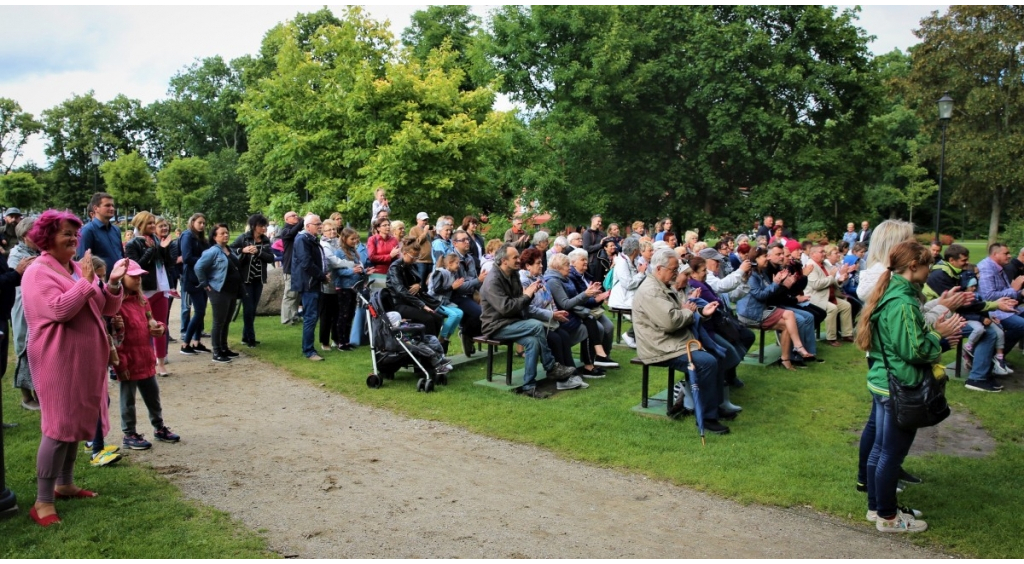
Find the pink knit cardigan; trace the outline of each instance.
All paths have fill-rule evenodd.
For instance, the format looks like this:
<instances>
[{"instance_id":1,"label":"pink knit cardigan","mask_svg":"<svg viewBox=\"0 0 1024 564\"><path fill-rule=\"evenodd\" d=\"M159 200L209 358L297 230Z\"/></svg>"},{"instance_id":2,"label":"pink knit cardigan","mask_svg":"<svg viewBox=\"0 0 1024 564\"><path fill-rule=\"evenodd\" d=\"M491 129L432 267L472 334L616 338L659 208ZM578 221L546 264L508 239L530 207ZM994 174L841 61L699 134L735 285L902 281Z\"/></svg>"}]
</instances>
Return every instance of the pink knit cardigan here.
<instances>
[{"instance_id":1,"label":"pink knit cardigan","mask_svg":"<svg viewBox=\"0 0 1024 564\"><path fill-rule=\"evenodd\" d=\"M103 316L113 316L121 305L121 295L112 296L96 284L80 278L76 281L58 261L46 251L25 271L22 281L23 304L29 329L27 348L29 364L35 388L40 399L42 434L55 440L69 442L93 439L98 419L102 421L104 435L109 431L107 387L107 372L109 349ZM80 267L73 262L74 275L81 277Z\"/></svg>"}]
</instances>

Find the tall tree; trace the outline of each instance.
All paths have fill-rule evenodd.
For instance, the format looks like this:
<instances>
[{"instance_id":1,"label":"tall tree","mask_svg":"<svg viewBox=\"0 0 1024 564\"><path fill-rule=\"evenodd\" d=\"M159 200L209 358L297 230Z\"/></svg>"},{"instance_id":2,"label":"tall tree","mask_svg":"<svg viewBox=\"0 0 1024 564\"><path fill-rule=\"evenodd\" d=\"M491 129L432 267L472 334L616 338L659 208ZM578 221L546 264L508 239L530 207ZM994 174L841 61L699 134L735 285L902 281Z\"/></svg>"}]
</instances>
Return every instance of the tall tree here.
<instances>
[{"instance_id":1,"label":"tall tree","mask_svg":"<svg viewBox=\"0 0 1024 564\"><path fill-rule=\"evenodd\" d=\"M114 198L119 208L124 209L152 209L157 202L154 179L148 165L139 153L133 152L128 154L119 154L115 160L105 162L100 165L100 172L107 190Z\"/></svg>"},{"instance_id":2,"label":"tall tree","mask_svg":"<svg viewBox=\"0 0 1024 564\"><path fill-rule=\"evenodd\" d=\"M21 106L14 100L7 98L0 98L0 175L6 174L14 169L17 159L22 156L22 149L27 142L29 137L41 130L42 124L35 120L31 113L23 112Z\"/></svg>"},{"instance_id":3,"label":"tall tree","mask_svg":"<svg viewBox=\"0 0 1024 564\"><path fill-rule=\"evenodd\" d=\"M996 241L1004 208L1021 205L1024 181L1024 88L1024 7L1015 5L999 6L951 6L943 16L936 12L921 21L921 26L915 33L922 41L911 50L912 70L906 83L908 99L912 100L934 142L921 151L936 163L939 157L941 137L935 102L947 91L955 101L954 116L948 124L945 173L957 186L956 199L944 202L964 202L973 210L986 209L990 214L988 241Z\"/></svg>"},{"instance_id":4,"label":"tall tree","mask_svg":"<svg viewBox=\"0 0 1024 564\"><path fill-rule=\"evenodd\" d=\"M494 69L487 60L483 43L487 37L481 27L481 20L472 13L468 5L433 5L424 10L419 10L413 13L410 26L403 31L402 43L411 50L412 57L421 62L426 62L432 50L438 49L444 46L457 54L450 62L464 72L461 89L471 91L487 84L494 76Z\"/></svg>"},{"instance_id":5,"label":"tall tree","mask_svg":"<svg viewBox=\"0 0 1024 564\"><path fill-rule=\"evenodd\" d=\"M494 202L495 181L482 174L502 149L506 131L517 123L508 115L491 111L495 92L482 88L471 91L460 90L464 73L452 62L457 55L445 48L432 51L426 62L407 61L393 53L394 39L386 27L368 18L360 8L348 8L339 25L327 23L310 35L294 22L275 29L264 40L276 57L272 73L247 89L239 109L240 120L246 125L251 149L239 159L253 208L281 208L285 202L304 201L303 209L323 213L333 210L368 213L375 187L386 186L393 190L392 206L396 213L414 213L421 208L451 210L453 202L468 208Z\"/></svg>"},{"instance_id":6,"label":"tall tree","mask_svg":"<svg viewBox=\"0 0 1024 564\"><path fill-rule=\"evenodd\" d=\"M47 139L46 155L52 160L51 173L53 185L48 197L51 205L79 209L87 203L94 189L104 187L96 177L98 172L91 163L90 156L93 150L97 150L102 161L112 160L118 153L145 152L147 139L146 132L150 129L140 103L120 94L108 103L99 102L91 91L83 95L77 95L52 108L42 111L43 132Z\"/></svg>"},{"instance_id":7,"label":"tall tree","mask_svg":"<svg viewBox=\"0 0 1024 564\"><path fill-rule=\"evenodd\" d=\"M206 205L214 196L214 190L211 181L211 172L209 162L197 157L186 157L169 161L157 175L157 197L164 211L176 219L177 227L182 227L184 219L193 212L207 209ZM217 217L209 217L210 221L218 221Z\"/></svg>"},{"instance_id":8,"label":"tall tree","mask_svg":"<svg viewBox=\"0 0 1024 564\"><path fill-rule=\"evenodd\" d=\"M44 200L44 193L42 185L29 172L13 172L0 176L0 201L7 207L17 207L24 211L40 207Z\"/></svg>"},{"instance_id":9,"label":"tall tree","mask_svg":"<svg viewBox=\"0 0 1024 564\"><path fill-rule=\"evenodd\" d=\"M831 214L831 195L858 193L864 179L860 167L870 148L860 140L877 109L878 81L870 67L864 33L853 25L854 12L814 6L535 6L501 8L492 19L492 52L508 95L530 108L530 122L561 168L562 180L539 192L544 203L561 200L569 207L557 209L576 221L585 220L597 204L614 205L624 219L651 219L666 212L684 225L698 226L721 220L745 227L754 214L772 209L820 223ZM752 199L738 202L740 187L752 188Z\"/></svg>"}]
</instances>

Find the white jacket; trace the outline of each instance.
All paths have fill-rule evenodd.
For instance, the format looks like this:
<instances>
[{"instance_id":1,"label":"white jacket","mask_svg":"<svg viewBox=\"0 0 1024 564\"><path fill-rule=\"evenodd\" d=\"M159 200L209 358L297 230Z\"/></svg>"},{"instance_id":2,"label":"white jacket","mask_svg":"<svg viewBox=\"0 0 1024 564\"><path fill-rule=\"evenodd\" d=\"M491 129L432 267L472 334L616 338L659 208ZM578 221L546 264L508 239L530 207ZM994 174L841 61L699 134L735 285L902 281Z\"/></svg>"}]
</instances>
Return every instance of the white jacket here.
<instances>
[{"instance_id":1,"label":"white jacket","mask_svg":"<svg viewBox=\"0 0 1024 564\"><path fill-rule=\"evenodd\" d=\"M608 302L610 308L631 309L635 292L647 275L638 271L632 260L620 253L615 256L613 263L613 283Z\"/></svg>"}]
</instances>

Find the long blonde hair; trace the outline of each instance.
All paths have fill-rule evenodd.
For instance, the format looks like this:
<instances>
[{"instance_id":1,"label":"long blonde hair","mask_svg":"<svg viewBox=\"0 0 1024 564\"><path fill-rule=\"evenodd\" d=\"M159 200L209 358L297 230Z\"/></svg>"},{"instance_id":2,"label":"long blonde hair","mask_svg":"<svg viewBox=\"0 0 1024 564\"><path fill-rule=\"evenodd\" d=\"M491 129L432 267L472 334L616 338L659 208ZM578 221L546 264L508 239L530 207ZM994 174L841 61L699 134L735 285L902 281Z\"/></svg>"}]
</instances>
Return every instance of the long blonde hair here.
<instances>
[{"instance_id":1,"label":"long blonde hair","mask_svg":"<svg viewBox=\"0 0 1024 564\"><path fill-rule=\"evenodd\" d=\"M871 241L865 263L867 269L879 262L888 267L891 252L899 244L907 241L913 237L914 224L901 220L891 219L882 222L873 230L870 237Z\"/></svg>"},{"instance_id":2,"label":"long blonde hair","mask_svg":"<svg viewBox=\"0 0 1024 564\"><path fill-rule=\"evenodd\" d=\"M916 263L917 265L928 268L932 262L932 256L930 250L919 243L906 241L895 245L888 257L889 267L882 273L865 306L859 314L856 339L856 346L865 352L871 349L871 327L870 316L887 290L893 274L904 272Z\"/></svg>"}]
</instances>

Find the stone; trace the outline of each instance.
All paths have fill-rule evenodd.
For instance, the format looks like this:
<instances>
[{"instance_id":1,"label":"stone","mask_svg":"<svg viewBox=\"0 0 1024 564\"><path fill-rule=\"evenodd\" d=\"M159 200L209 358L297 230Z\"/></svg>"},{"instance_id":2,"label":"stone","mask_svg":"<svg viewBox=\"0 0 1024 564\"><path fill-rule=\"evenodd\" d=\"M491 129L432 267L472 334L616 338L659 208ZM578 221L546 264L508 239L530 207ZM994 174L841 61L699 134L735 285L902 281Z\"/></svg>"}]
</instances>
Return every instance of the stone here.
<instances>
[{"instance_id":1,"label":"stone","mask_svg":"<svg viewBox=\"0 0 1024 564\"><path fill-rule=\"evenodd\" d=\"M264 286L260 302L257 308L257 316L280 316L281 310L281 305L284 292L284 277L282 269L272 267L268 269L268 278Z\"/></svg>"}]
</instances>

